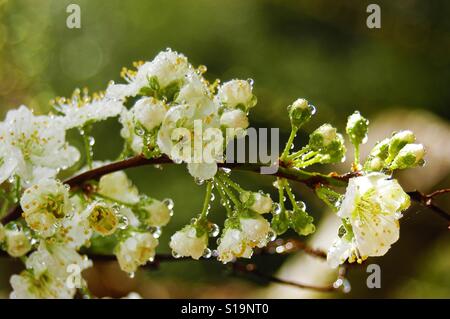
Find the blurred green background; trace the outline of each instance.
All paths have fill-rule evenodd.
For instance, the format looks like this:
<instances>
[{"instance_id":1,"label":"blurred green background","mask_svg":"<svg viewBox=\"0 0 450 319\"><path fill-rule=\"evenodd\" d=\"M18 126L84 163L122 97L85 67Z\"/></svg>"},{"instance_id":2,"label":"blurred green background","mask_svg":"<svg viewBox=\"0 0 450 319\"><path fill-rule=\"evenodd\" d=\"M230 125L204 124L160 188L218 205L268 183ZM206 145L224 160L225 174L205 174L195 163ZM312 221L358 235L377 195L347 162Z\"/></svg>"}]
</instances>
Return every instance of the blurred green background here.
<instances>
[{"instance_id":1,"label":"blurred green background","mask_svg":"<svg viewBox=\"0 0 450 319\"><path fill-rule=\"evenodd\" d=\"M309 131L326 121L343 129L346 117L357 108L378 125L380 136L386 136L395 128L383 127L384 119L399 113L398 129L412 126L425 129L432 126L441 128L433 134L449 136L450 98L450 1L376 1L381 7L382 29L367 29L366 22L368 1L355 0L351 1L201 0L158 0L154 1L86 0L0 0L0 114L2 118L9 109L25 103L39 113L49 111L49 100L56 96L69 96L75 87L88 87L93 91L104 90L109 80L120 81L119 73L122 66L130 66L135 60L150 60L160 51L168 47L185 54L194 65L203 64L208 67L206 78L228 80L234 78L254 78L258 104L251 114L251 123L257 127L279 127L284 141L289 133L289 122L284 109L297 97L305 97L318 108L317 116L304 130ZM374 260L382 266L382 289L368 290L365 283L366 275L364 268L350 272L353 289L349 295L331 294L323 297L450 297L450 239L445 225L438 217L416 206L402 225L402 237L387 256ZM247 297L265 286L264 282L232 276L217 262L188 262L162 265L160 269L131 280L118 273L116 265L102 264L87 274L93 291L98 294L119 297L134 289L149 297ZM175 217L163 233L160 251L167 252L169 235L184 225L200 210L203 190L193 182L183 167L165 167L162 171L148 167L130 170L129 174L142 191L156 198L172 197L175 202ZM120 151L119 126L114 119L96 126L96 160L114 159ZM448 161L450 148L447 137L437 141L432 138L421 140L437 149L428 166ZM273 192L270 178L246 174L234 174L245 187ZM9 290L8 277L18 269L19 263L1 260L0 265L0 294L5 297ZM67 29L66 24L66 6L75 2L81 6L81 29ZM448 185L450 164L440 168L424 186L424 190ZM319 221L324 212L324 206L310 195L309 191L299 186L296 191L309 203L309 210ZM275 257L256 261L269 272L275 272L284 261L284 257ZM215 203L212 218L220 224L224 216L222 209ZM442 199L440 205L448 209L450 201ZM417 186L405 177L406 188ZM79 139L73 133L73 144L80 145ZM402 122L408 113L408 122Z\"/></svg>"}]
</instances>

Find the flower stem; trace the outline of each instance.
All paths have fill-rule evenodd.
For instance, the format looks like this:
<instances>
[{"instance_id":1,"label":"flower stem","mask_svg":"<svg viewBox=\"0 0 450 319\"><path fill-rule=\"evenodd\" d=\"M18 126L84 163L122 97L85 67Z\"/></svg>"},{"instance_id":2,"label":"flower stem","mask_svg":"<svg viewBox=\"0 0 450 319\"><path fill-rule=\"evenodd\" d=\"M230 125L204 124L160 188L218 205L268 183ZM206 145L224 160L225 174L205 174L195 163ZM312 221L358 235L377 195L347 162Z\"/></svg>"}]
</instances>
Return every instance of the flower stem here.
<instances>
[{"instance_id":1,"label":"flower stem","mask_svg":"<svg viewBox=\"0 0 450 319\"><path fill-rule=\"evenodd\" d=\"M238 184L232 180L224 173L219 172L220 176L224 182L236 190L236 191L241 192L245 192L245 190Z\"/></svg>"},{"instance_id":2,"label":"flower stem","mask_svg":"<svg viewBox=\"0 0 450 319\"><path fill-rule=\"evenodd\" d=\"M213 186L213 182L212 181L208 181L206 187L206 192L203 207L200 217L200 219L205 220L207 219L207 216L209 211L209 207L212 195Z\"/></svg>"},{"instance_id":3,"label":"flower stem","mask_svg":"<svg viewBox=\"0 0 450 319\"><path fill-rule=\"evenodd\" d=\"M222 187L223 190L233 203L236 207L240 207L241 203L240 202L233 193L228 187L226 183L223 180L222 181L220 176L219 175L216 179Z\"/></svg>"},{"instance_id":4,"label":"flower stem","mask_svg":"<svg viewBox=\"0 0 450 319\"><path fill-rule=\"evenodd\" d=\"M85 127L79 129L80 135L82 136L84 147L86 159L86 163L90 171L93 167L93 151L91 142L90 131L91 131L90 127L86 126L83 126Z\"/></svg>"},{"instance_id":5,"label":"flower stem","mask_svg":"<svg viewBox=\"0 0 450 319\"><path fill-rule=\"evenodd\" d=\"M299 209L299 208L295 199L295 197L290 186L288 182L287 181L285 186L286 192L292 204L295 209Z\"/></svg>"},{"instance_id":6,"label":"flower stem","mask_svg":"<svg viewBox=\"0 0 450 319\"><path fill-rule=\"evenodd\" d=\"M227 196L222 188L222 187L215 179L215 185L216 183L218 193L221 198L223 205L225 208L227 212L227 216L230 217L232 214L232 209L230 204L229 204Z\"/></svg>"},{"instance_id":7,"label":"flower stem","mask_svg":"<svg viewBox=\"0 0 450 319\"><path fill-rule=\"evenodd\" d=\"M295 137L297 133L298 129L297 127L293 127L292 126L290 135L283 152L280 158L280 161L282 161L286 160L288 156Z\"/></svg>"},{"instance_id":8,"label":"flower stem","mask_svg":"<svg viewBox=\"0 0 450 319\"><path fill-rule=\"evenodd\" d=\"M292 154L287 157L288 160L292 160L296 158L301 156L309 151L309 150L308 146L306 146L304 147L298 151Z\"/></svg>"},{"instance_id":9,"label":"flower stem","mask_svg":"<svg viewBox=\"0 0 450 319\"><path fill-rule=\"evenodd\" d=\"M354 162L352 167L352 171L357 171L359 170L360 154L360 149L359 144L355 145L354 146Z\"/></svg>"},{"instance_id":10,"label":"flower stem","mask_svg":"<svg viewBox=\"0 0 450 319\"><path fill-rule=\"evenodd\" d=\"M283 212L284 210L285 212L285 208L284 199L285 201L284 193L285 179L281 178L277 178L278 185L279 199L280 206Z\"/></svg>"}]
</instances>

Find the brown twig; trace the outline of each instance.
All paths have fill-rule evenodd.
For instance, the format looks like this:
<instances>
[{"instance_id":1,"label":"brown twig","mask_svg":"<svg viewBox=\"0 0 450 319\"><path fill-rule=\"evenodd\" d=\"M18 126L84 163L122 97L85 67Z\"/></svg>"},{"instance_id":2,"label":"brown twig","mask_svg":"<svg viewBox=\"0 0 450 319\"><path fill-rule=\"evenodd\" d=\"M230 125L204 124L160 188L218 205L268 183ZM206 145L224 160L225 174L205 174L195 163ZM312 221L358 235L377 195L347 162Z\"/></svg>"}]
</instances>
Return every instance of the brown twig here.
<instances>
[{"instance_id":1,"label":"brown twig","mask_svg":"<svg viewBox=\"0 0 450 319\"><path fill-rule=\"evenodd\" d=\"M168 157L164 155L158 158L148 159L142 156L137 156L110 164L84 172L65 181L72 189L82 186L86 182L93 180L97 180L102 176L113 172L146 165L154 165L169 164L173 163ZM331 173L327 175L308 172L301 170L280 165L275 173L270 176L282 177L294 181L302 183L313 189L318 185L325 185L341 187L345 187L349 179L360 174L357 172L353 172L342 175L335 173ZM450 215L446 212L432 203L431 200L436 196L450 192L449 188L433 192L427 196L417 191L408 193L414 199L450 222ZM218 163L219 167L252 172L259 172L263 164ZM15 206L0 221L3 225L20 217L22 212L20 206Z\"/></svg>"}]
</instances>

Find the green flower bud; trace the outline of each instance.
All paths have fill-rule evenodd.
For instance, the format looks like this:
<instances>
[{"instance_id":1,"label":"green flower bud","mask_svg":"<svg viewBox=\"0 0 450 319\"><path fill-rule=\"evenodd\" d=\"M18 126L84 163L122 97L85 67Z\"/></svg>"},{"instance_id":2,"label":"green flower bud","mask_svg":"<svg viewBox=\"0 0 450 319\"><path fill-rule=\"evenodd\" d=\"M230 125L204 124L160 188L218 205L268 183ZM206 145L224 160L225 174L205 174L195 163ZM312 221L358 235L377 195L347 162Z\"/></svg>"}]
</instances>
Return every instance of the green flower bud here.
<instances>
[{"instance_id":1,"label":"green flower bud","mask_svg":"<svg viewBox=\"0 0 450 319\"><path fill-rule=\"evenodd\" d=\"M398 154L394 159L390 167L392 169L403 169L410 168L423 165L424 163L425 150L422 144L407 144L402 148Z\"/></svg>"},{"instance_id":2,"label":"green flower bud","mask_svg":"<svg viewBox=\"0 0 450 319\"><path fill-rule=\"evenodd\" d=\"M366 118L362 117L358 111L355 111L352 115L348 117L348 119L346 127L346 131L349 137L352 144L356 146L357 145L363 144L367 142L367 137L369 121Z\"/></svg>"},{"instance_id":3,"label":"green flower bud","mask_svg":"<svg viewBox=\"0 0 450 319\"><path fill-rule=\"evenodd\" d=\"M280 235L284 233L289 229L290 225L290 221L287 214L290 212L288 211L282 211L277 214L274 214L274 215L271 221L271 228L275 231L277 235Z\"/></svg>"},{"instance_id":4,"label":"green flower bud","mask_svg":"<svg viewBox=\"0 0 450 319\"><path fill-rule=\"evenodd\" d=\"M300 98L295 101L292 105L288 106L288 112L291 122L292 126L299 128L300 127L308 121L309 121L312 116L315 112L315 110L314 106L308 104L308 101L304 99Z\"/></svg>"},{"instance_id":5,"label":"green flower bud","mask_svg":"<svg viewBox=\"0 0 450 319\"><path fill-rule=\"evenodd\" d=\"M367 171L380 171L384 169L385 167L385 161L390 153L388 153L389 149L390 139L386 138L375 145L369 154L369 155L364 165L364 170Z\"/></svg>"},{"instance_id":6,"label":"green flower bud","mask_svg":"<svg viewBox=\"0 0 450 319\"><path fill-rule=\"evenodd\" d=\"M296 209L291 213L290 217L291 223L291 228L295 231L300 235L306 236L311 234L315 232L315 226L313 223L314 220L312 216L311 216L303 210Z\"/></svg>"},{"instance_id":7,"label":"green flower bud","mask_svg":"<svg viewBox=\"0 0 450 319\"><path fill-rule=\"evenodd\" d=\"M386 162L390 163L397 155L402 148L407 144L412 143L415 141L415 136L412 132L408 130L404 130L393 134L393 135L390 140L388 153L389 153L388 157L386 161Z\"/></svg>"},{"instance_id":8,"label":"green flower bud","mask_svg":"<svg viewBox=\"0 0 450 319\"><path fill-rule=\"evenodd\" d=\"M320 163L324 164L329 163L334 163L343 161L345 158L346 149L345 147L344 140L341 134L337 133L337 130L329 124L324 124L317 129L312 133L311 133L308 146L314 151L318 152L321 159Z\"/></svg>"},{"instance_id":9,"label":"green flower bud","mask_svg":"<svg viewBox=\"0 0 450 319\"><path fill-rule=\"evenodd\" d=\"M21 228L14 225L13 226L5 229L5 236L6 250L9 255L13 257L20 257L25 255L31 250L32 246L29 234Z\"/></svg>"},{"instance_id":10,"label":"green flower bud","mask_svg":"<svg viewBox=\"0 0 450 319\"><path fill-rule=\"evenodd\" d=\"M251 209L251 210L260 214L264 214L269 213L272 209L273 202L271 198L268 195L257 192L245 192L241 193L240 198L241 202L247 207Z\"/></svg>"}]
</instances>

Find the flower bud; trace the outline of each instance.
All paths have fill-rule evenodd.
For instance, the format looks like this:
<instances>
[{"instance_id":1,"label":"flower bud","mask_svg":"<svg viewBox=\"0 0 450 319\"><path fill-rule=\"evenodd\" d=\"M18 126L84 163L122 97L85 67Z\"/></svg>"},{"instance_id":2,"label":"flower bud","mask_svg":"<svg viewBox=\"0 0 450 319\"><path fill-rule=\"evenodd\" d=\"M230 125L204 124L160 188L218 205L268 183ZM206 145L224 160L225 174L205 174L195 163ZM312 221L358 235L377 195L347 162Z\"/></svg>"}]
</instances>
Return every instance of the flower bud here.
<instances>
[{"instance_id":1,"label":"flower bud","mask_svg":"<svg viewBox=\"0 0 450 319\"><path fill-rule=\"evenodd\" d=\"M256 105L256 98L252 92L252 85L249 81L241 80L232 80L225 83L219 87L217 95L219 102L227 108L232 109L239 108L243 110L247 110Z\"/></svg>"},{"instance_id":2,"label":"flower bud","mask_svg":"<svg viewBox=\"0 0 450 319\"><path fill-rule=\"evenodd\" d=\"M144 213L143 219L145 224L154 227L161 227L167 225L171 218L172 212L169 208L165 203L155 199L151 199L151 200L143 204L140 211Z\"/></svg>"},{"instance_id":3,"label":"flower bud","mask_svg":"<svg viewBox=\"0 0 450 319\"><path fill-rule=\"evenodd\" d=\"M156 99L152 97L145 97L138 100L132 109L136 120L147 130L150 131L159 126L162 122L167 111L163 102L161 102Z\"/></svg>"},{"instance_id":4,"label":"flower bud","mask_svg":"<svg viewBox=\"0 0 450 319\"><path fill-rule=\"evenodd\" d=\"M144 265L155 256L155 249L158 245L158 241L153 235L149 233L131 232L129 237L123 241L118 244L115 249L115 254L121 269L126 272L131 273L135 272L139 266L143 266Z\"/></svg>"},{"instance_id":5,"label":"flower bud","mask_svg":"<svg viewBox=\"0 0 450 319\"><path fill-rule=\"evenodd\" d=\"M402 169L411 168L419 165L423 165L424 161L425 152L424 148L422 144L407 144L402 148L398 154L394 159L390 167L392 169Z\"/></svg>"},{"instance_id":6,"label":"flower bud","mask_svg":"<svg viewBox=\"0 0 450 319\"><path fill-rule=\"evenodd\" d=\"M311 234L315 232L315 226L313 223L314 218L304 211L303 210L295 209L290 215L290 220L292 229L298 233L300 235L306 236Z\"/></svg>"},{"instance_id":7,"label":"flower bud","mask_svg":"<svg viewBox=\"0 0 450 319\"><path fill-rule=\"evenodd\" d=\"M6 250L9 255L13 257L20 257L26 255L30 251L32 247L31 242L27 234L22 230L18 228L14 229L5 229L6 245Z\"/></svg>"},{"instance_id":8,"label":"flower bud","mask_svg":"<svg viewBox=\"0 0 450 319\"><path fill-rule=\"evenodd\" d=\"M290 211L282 211L277 214L274 215L271 221L271 228L275 231L277 235L281 235L287 231L289 229L290 225L290 221L287 215L291 213Z\"/></svg>"},{"instance_id":9,"label":"flower bud","mask_svg":"<svg viewBox=\"0 0 450 319\"><path fill-rule=\"evenodd\" d=\"M244 111L237 109L229 111L225 111L220 118L220 125L229 128L242 129L246 129L249 125L249 123L247 115Z\"/></svg>"},{"instance_id":10,"label":"flower bud","mask_svg":"<svg viewBox=\"0 0 450 319\"><path fill-rule=\"evenodd\" d=\"M291 122L292 126L296 127L300 127L308 121L309 121L312 116L315 112L315 108L311 105L309 105L307 100L305 99L300 98L295 101L292 105L288 106L288 112Z\"/></svg>"},{"instance_id":11,"label":"flower bud","mask_svg":"<svg viewBox=\"0 0 450 319\"><path fill-rule=\"evenodd\" d=\"M357 145L363 144L367 142L367 137L369 121L365 118L361 116L361 115L357 110L351 115L349 116L346 127L346 131L349 137L352 144L356 146Z\"/></svg>"},{"instance_id":12,"label":"flower bud","mask_svg":"<svg viewBox=\"0 0 450 319\"><path fill-rule=\"evenodd\" d=\"M345 158L346 149L345 147L344 140L341 134L337 133L337 130L329 124L324 124L310 134L309 144L308 145L311 149L311 150L319 152L320 159L320 163L324 164L329 163L334 163L343 161Z\"/></svg>"},{"instance_id":13,"label":"flower bud","mask_svg":"<svg viewBox=\"0 0 450 319\"><path fill-rule=\"evenodd\" d=\"M184 257L188 257L190 256L194 259L198 260L204 253L207 247L208 243L208 232L205 230L200 228L200 226L186 225L182 230L178 231L171 237L170 246L175 256Z\"/></svg>"},{"instance_id":14,"label":"flower bud","mask_svg":"<svg viewBox=\"0 0 450 319\"><path fill-rule=\"evenodd\" d=\"M88 219L90 227L99 234L103 236L107 236L113 234L117 229L119 225L119 219L117 215L116 210L111 206L101 202L96 202L88 207Z\"/></svg>"},{"instance_id":15,"label":"flower bud","mask_svg":"<svg viewBox=\"0 0 450 319\"><path fill-rule=\"evenodd\" d=\"M255 212L256 212L260 214L264 214L269 213L272 209L272 205L273 203L271 197L257 192L245 192L240 194L240 200L249 208Z\"/></svg>"},{"instance_id":16,"label":"flower bud","mask_svg":"<svg viewBox=\"0 0 450 319\"><path fill-rule=\"evenodd\" d=\"M399 152L406 144L413 143L415 140L415 136L412 132L408 130L404 130L393 134L393 135L390 140L388 154L389 152L389 155L387 161L389 163L392 161Z\"/></svg>"}]
</instances>

